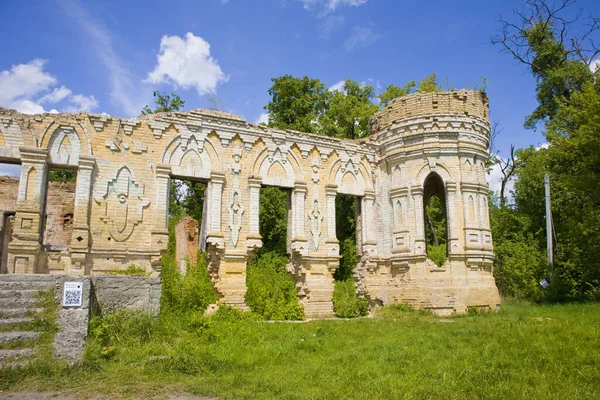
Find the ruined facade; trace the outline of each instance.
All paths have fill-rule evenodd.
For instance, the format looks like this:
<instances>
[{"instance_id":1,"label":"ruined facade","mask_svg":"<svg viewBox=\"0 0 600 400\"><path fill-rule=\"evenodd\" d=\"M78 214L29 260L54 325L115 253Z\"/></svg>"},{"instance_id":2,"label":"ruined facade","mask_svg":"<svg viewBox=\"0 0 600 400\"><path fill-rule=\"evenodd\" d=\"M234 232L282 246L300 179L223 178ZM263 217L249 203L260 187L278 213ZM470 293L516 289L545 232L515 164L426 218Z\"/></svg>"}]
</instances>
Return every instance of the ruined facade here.
<instances>
[{"instance_id":1,"label":"ruined facade","mask_svg":"<svg viewBox=\"0 0 600 400\"><path fill-rule=\"evenodd\" d=\"M338 193L357 196L360 200L360 261L356 271L358 290L373 303L386 304L403 301L442 312L464 312L468 306L494 307L500 302L492 273L493 252L487 205L488 191L485 176L490 131L487 96L470 90L412 95L396 99L372 118L370 137L353 141L256 126L232 114L202 110L155 114L131 120L92 113L27 115L0 110L0 161L22 165L15 210L14 221L12 240L7 246L6 269L10 274L53 273L98 275L134 264L151 272L160 270L161 255L167 249L169 180L174 177L208 182L199 242L209 255L209 268L223 302L244 307L247 262L251 253L262 245L259 230L259 192L262 185L279 186L290 190L289 251L289 271L296 281L299 298L308 316L332 316L333 273L339 265L339 245L336 237L335 198ZM47 210L48 169L57 167L77 169L70 243L65 250L43 245L43 219ZM448 259L441 268L426 258L424 204L432 193L441 197L446 208Z\"/></svg>"}]
</instances>

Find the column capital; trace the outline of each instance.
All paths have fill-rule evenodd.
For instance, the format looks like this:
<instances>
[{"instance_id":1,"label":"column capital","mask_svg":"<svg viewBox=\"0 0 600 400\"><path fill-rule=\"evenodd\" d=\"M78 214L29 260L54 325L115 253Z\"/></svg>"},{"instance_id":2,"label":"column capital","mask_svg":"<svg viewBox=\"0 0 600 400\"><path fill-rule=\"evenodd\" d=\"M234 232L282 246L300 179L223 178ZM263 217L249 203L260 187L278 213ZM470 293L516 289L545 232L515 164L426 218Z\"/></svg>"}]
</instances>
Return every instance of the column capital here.
<instances>
[{"instance_id":1,"label":"column capital","mask_svg":"<svg viewBox=\"0 0 600 400\"><path fill-rule=\"evenodd\" d=\"M325 187L326 196L335 196L337 195L338 185L336 184L327 184Z\"/></svg>"},{"instance_id":2,"label":"column capital","mask_svg":"<svg viewBox=\"0 0 600 400\"><path fill-rule=\"evenodd\" d=\"M457 188L457 184L454 182L447 182L446 185L447 191L450 192L448 193L453 192L451 193L456 192Z\"/></svg>"},{"instance_id":3,"label":"column capital","mask_svg":"<svg viewBox=\"0 0 600 400\"><path fill-rule=\"evenodd\" d=\"M296 192L307 192L307 183L303 181L295 181L293 190Z\"/></svg>"},{"instance_id":4,"label":"column capital","mask_svg":"<svg viewBox=\"0 0 600 400\"><path fill-rule=\"evenodd\" d=\"M95 156L83 155L79 155L79 169L82 170L93 170L93 169L96 164L96 158Z\"/></svg>"},{"instance_id":5,"label":"column capital","mask_svg":"<svg viewBox=\"0 0 600 400\"><path fill-rule=\"evenodd\" d=\"M365 189L364 192L364 198L367 200L374 200L375 198L375 191L371 189Z\"/></svg>"},{"instance_id":6,"label":"column capital","mask_svg":"<svg viewBox=\"0 0 600 400\"><path fill-rule=\"evenodd\" d=\"M30 163L37 164L46 163L49 153L47 149L43 149L32 147L21 146L19 148L21 159L23 163Z\"/></svg>"},{"instance_id":7,"label":"column capital","mask_svg":"<svg viewBox=\"0 0 600 400\"><path fill-rule=\"evenodd\" d=\"M217 183L224 184L225 182L225 172L219 171L213 171L211 174L210 179L212 182Z\"/></svg>"},{"instance_id":8,"label":"column capital","mask_svg":"<svg viewBox=\"0 0 600 400\"><path fill-rule=\"evenodd\" d=\"M412 186L410 189L412 195L420 195L422 196L424 192L424 190L422 186Z\"/></svg>"},{"instance_id":9,"label":"column capital","mask_svg":"<svg viewBox=\"0 0 600 400\"><path fill-rule=\"evenodd\" d=\"M171 171L171 165L167 164L160 163L156 165L156 173L157 177L168 178Z\"/></svg>"},{"instance_id":10,"label":"column capital","mask_svg":"<svg viewBox=\"0 0 600 400\"><path fill-rule=\"evenodd\" d=\"M408 193L408 188L406 187L392 187L390 191L390 197L394 199L399 197L406 196Z\"/></svg>"},{"instance_id":11,"label":"column capital","mask_svg":"<svg viewBox=\"0 0 600 400\"><path fill-rule=\"evenodd\" d=\"M249 188L260 188L262 185L262 179L258 178L249 178L248 180L248 184Z\"/></svg>"}]
</instances>

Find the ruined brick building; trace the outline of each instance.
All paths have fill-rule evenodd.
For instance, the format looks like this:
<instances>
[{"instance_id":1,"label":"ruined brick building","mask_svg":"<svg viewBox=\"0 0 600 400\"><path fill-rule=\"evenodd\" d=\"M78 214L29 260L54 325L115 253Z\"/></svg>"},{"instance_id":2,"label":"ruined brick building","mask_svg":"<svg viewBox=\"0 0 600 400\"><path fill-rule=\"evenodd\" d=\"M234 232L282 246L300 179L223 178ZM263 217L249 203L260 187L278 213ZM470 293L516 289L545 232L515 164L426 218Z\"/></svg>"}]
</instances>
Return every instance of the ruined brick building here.
<instances>
[{"instance_id":1,"label":"ruined brick building","mask_svg":"<svg viewBox=\"0 0 600 400\"><path fill-rule=\"evenodd\" d=\"M493 251L487 206L488 194L485 172L490 133L487 96L470 90L425 94L415 94L393 100L371 120L371 136L358 140L344 140L249 124L240 117L226 113L200 110L157 114L128 119L88 113L28 115L0 109L0 162L20 164L20 179L0 181L2 218L2 270L10 274L50 273L55 274L101 274L133 264L150 272L159 272L168 239L169 179L178 178L207 182L199 246L208 252L211 276L224 302L243 307L246 288L246 266L249 255L262 245L259 230L259 190L266 184L290 189L288 245L291 271L307 316L327 316L332 314L333 273L339 265L339 248L335 226L335 198L338 193L356 196L360 201L360 261L356 270L358 290L373 302L384 304L403 301L443 313L464 312L467 307L495 307L500 302L492 272ZM432 194L441 198L447 218L447 262L439 267L426 257L424 206ZM74 196L71 210L63 209L48 181L48 169L61 168L77 170L76 183L60 186L61 196Z\"/></svg>"}]
</instances>

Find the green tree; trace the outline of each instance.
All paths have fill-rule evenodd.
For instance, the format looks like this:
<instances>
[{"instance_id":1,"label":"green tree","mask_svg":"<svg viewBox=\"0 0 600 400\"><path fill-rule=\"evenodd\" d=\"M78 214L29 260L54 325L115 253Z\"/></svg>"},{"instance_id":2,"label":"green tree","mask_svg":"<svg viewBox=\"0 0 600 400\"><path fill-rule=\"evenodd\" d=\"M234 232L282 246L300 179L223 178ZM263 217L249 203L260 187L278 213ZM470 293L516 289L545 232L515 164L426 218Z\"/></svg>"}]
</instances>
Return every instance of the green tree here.
<instances>
[{"instance_id":1,"label":"green tree","mask_svg":"<svg viewBox=\"0 0 600 400\"><path fill-rule=\"evenodd\" d=\"M48 178L49 182L76 182L77 170L56 169L50 169L48 174Z\"/></svg>"},{"instance_id":2,"label":"green tree","mask_svg":"<svg viewBox=\"0 0 600 400\"><path fill-rule=\"evenodd\" d=\"M527 66L537 83L536 94L539 105L527 118L525 124L526 128L535 128L540 122L549 121L556 113L562 102L569 101L574 93L581 91L583 85L594 77L590 67L600 53L593 39L600 28L600 20L594 16L584 23L578 23L578 16L572 19L568 12L569 7L574 4L575 0L561 0L557 2L546 0L526 0L524 10L516 12L516 21L507 21L501 18L502 32L492 38L492 43L499 45L519 62Z\"/></svg>"},{"instance_id":3,"label":"green tree","mask_svg":"<svg viewBox=\"0 0 600 400\"><path fill-rule=\"evenodd\" d=\"M380 106L385 107L389 102L395 98L418 92L424 93L437 92L445 90L443 83L440 83L437 78L437 73L433 73L427 76L417 83L413 80L410 81L403 86L390 85L386 87L386 90L377 97L380 101ZM486 82L484 78L483 84L477 84L476 88L483 88Z\"/></svg>"},{"instance_id":4,"label":"green tree","mask_svg":"<svg viewBox=\"0 0 600 400\"><path fill-rule=\"evenodd\" d=\"M381 107L385 107L392 99L414 93L417 85L413 79L403 86L388 85L385 90L376 98L379 98Z\"/></svg>"},{"instance_id":5,"label":"green tree","mask_svg":"<svg viewBox=\"0 0 600 400\"><path fill-rule=\"evenodd\" d=\"M283 76L270 79L273 83L268 92L271 96L271 101L263 108L269 112L269 126L284 129L291 129L311 133L316 133L317 129L316 122L323 114L327 108L331 94L320 80L307 77L297 78L290 75Z\"/></svg>"},{"instance_id":6,"label":"green tree","mask_svg":"<svg viewBox=\"0 0 600 400\"><path fill-rule=\"evenodd\" d=\"M355 139L367 136L369 133L369 120L374 113L378 111L378 107L373 101L375 94L373 87L368 85L364 86L355 81L349 79L344 82L344 91L337 91L333 93L329 102L329 106L319 120L321 132L327 135L340 138Z\"/></svg>"},{"instance_id":7,"label":"green tree","mask_svg":"<svg viewBox=\"0 0 600 400\"><path fill-rule=\"evenodd\" d=\"M268 186L260 189L260 221L259 230L262 237L263 244L258 255L269 252L274 252L285 257L287 256L287 242L288 192L277 187Z\"/></svg>"},{"instance_id":8,"label":"green tree","mask_svg":"<svg viewBox=\"0 0 600 400\"><path fill-rule=\"evenodd\" d=\"M600 299L600 261L597 256L600 245L600 89L597 77L589 68L592 62L600 53L593 39L600 28L600 19L593 17L584 25L569 16L569 8L575 1L564 0L554 3L544 0L528 0L525 11L517 12L517 22L502 21L504 30L492 41L499 44L516 59L525 65L536 80L536 93L539 105L527 119L525 126L531 128L543 124L545 135L550 144L546 149L523 149L516 152L514 207L503 207L498 210L492 209L492 232L495 240L496 260L495 273L503 293L535 297L539 289L533 283L545 275L544 261L546 229L543 178L548 173L551 183L553 222L556 246L554 267L551 271L552 286L543 295L555 299Z\"/></svg>"},{"instance_id":9,"label":"green tree","mask_svg":"<svg viewBox=\"0 0 600 400\"><path fill-rule=\"evenodd\" d=\"M147 104L142 110L142 115L147 115L160 112L168 112L179 111L183 108L185 104L185 100L182 100L179 95L174 93L170 94L165 94L158 91L153 92L155 106L153 110Z\"/></svg>"},{"instance_id":10,"label":"green tree","mask_svg":"<svg viewBox=\"0 0 600 400\"><path fill-rule=\"evenodd\" d=\"M437 80L437 73L432 73L432 74L423 78L418 84L418 92L424 93L428 93L439 92L444 90L444 85Z\"/></svg>"}]
</instances>

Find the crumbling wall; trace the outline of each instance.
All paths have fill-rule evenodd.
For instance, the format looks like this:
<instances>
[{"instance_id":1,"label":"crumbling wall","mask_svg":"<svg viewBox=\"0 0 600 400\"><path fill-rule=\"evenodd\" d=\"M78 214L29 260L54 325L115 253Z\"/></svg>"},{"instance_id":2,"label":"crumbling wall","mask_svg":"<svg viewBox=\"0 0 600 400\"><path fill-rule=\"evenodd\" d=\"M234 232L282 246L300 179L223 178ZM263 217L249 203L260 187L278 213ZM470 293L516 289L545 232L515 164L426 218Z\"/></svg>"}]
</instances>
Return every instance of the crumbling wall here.
<instances>
[{"instance_id":1,"label":"crumbling wall","mask_svg":"<svg viewBox=\"0 0 600 400\"><path fill-rule=\"evenodd\" d=\"M0 211L4 212L9 211L15 211L16 209L18 190L19 192L19 179L17 178L6 176L0 176Z\"/></svg>"},{"instance_id":2,"label":"crumbling wall","mask_svg":"<svg viewBox=\"0 0 600 400\"><path fill-rule=\"evenodd\" d=\"M12 239L14 220L13 216L16 209L17 197L19 186L19 179L17 178L6 176L0 176L0 273L8 273L7 262L7 257L8 245Z\"/></svg>"},{"instance_id":3,"label":"crumbling wall","mask_svg":"<svg viewBox=\"0 0 600 400\"><path fill-rule=\"evenodd\" d=\"M49 182L46 203L46 215L43 242L46 245L64 247L70 245L73 228L73 218L76 186L74 182Z\"/></svg>"},{"instance_id":4,"label":"crumbling wall","mask_svg":"<svg viewBox=\"0 0 600 400\"><path fill-rule=\"evenodd\" d=\"M193 265L197 265L198 242L199 240L198 221L189 216L185 216L178 221L175 226L176 256L176 261L182 273L185 274L187 265L186 262L189 261Z\"/></svg>"}]
</instances>

